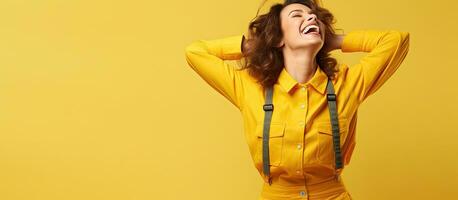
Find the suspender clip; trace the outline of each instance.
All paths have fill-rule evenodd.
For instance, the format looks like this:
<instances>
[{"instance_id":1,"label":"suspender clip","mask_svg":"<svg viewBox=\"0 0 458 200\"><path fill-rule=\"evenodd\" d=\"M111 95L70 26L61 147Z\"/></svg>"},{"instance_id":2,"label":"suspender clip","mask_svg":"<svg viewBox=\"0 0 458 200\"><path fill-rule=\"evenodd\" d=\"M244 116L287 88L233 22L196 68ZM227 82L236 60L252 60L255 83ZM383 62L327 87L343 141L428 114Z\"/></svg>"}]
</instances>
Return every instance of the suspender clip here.
<instances>
[{"instance_id":1,"label":"suspender clip","mask_svg":"<svg viewBox=\"0 0 458 200\"><path fill-rule=\"evenodd\" d=\"M274 107L273 108L273 104L264 104L263 106L263 110L266 111L272 111Z\"/></svg>"},{"instance_id":2,"label":"suspender clip","mask_svg":"<svg viewBox=\"0 0 458 200\"><path fill-rule=\"evenodd\" d=\"M327 94L327 97L328 101L336 101L336 95L334 94Z\"/></svg>"}]
</instances>

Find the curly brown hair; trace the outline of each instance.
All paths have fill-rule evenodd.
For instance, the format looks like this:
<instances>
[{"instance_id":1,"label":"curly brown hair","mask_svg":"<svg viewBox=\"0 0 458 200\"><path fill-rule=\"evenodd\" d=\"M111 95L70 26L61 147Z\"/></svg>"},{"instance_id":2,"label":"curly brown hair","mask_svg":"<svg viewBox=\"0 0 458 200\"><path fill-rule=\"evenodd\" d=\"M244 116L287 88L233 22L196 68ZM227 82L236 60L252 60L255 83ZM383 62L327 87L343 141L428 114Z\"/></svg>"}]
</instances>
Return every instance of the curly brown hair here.
<instances>
[{"instance_id":1,"label":"curly brown hair","mask_svg":"<svg viewBox=\"0 0 458 200\"><path fill-rule=\"evenodd\" d=\"M265 88L273 86L276 82L284 66L284 61L281 47L277 47L283 36L280 24L280 13L283 8L292 3L300 3L310 8L317 17L325 26L325 40L324 47L329 38L335 36L335 32L333 26L335 22L333 14L328 10L322 7L314 0L287 0L282 4L278 3L270 7L269 13L257 16L250 22L247 36L243 38L242 54L245 60L241 70L248 69L249 74L253 77ZM317 65L332 79L334 79L335 73L339 71L337 67L337 60L329 55L322 47L316 56Z\"/></svg>"}]
</instances>

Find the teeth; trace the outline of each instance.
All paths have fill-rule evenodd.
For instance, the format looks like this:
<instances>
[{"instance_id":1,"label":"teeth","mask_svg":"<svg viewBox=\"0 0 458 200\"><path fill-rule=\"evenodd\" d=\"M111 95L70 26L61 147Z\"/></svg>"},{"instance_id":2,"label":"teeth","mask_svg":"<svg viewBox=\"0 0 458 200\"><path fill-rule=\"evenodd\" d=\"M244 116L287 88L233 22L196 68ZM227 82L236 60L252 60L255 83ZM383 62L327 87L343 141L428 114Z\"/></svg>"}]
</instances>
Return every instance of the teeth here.
<instances>
[{"instance_id":1,"label":"teeth","mask_svg":"<svg viewBox=\"0 0 458 200\"><path fill-rule=\"evenodd\" d=\"M319 27L315 25L310 25L306 27L302 32L304 34L306 34L308 30L310 30L312 28L316 28L317 31L315 31L319 33Z\"/></svg>"}]
</instances>

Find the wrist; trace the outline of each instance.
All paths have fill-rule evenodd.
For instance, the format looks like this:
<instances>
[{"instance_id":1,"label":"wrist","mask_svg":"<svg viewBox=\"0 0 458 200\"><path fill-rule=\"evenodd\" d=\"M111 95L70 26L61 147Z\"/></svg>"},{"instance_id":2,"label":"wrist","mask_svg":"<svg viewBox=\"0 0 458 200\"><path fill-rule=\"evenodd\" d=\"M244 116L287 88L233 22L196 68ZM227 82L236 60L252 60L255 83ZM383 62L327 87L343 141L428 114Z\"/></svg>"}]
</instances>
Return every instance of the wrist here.
<instances>
[{"instance_id":1,"label":"wrist","mask_svg":"<svg viewBox=\"0 0 458 200\"><path fill-rule=\"evenodd\" d=\"M345 34L337 34L334 41L334 49L341 49L342 47L343 40L345 36Z\"/></svg>"}]
</instances>

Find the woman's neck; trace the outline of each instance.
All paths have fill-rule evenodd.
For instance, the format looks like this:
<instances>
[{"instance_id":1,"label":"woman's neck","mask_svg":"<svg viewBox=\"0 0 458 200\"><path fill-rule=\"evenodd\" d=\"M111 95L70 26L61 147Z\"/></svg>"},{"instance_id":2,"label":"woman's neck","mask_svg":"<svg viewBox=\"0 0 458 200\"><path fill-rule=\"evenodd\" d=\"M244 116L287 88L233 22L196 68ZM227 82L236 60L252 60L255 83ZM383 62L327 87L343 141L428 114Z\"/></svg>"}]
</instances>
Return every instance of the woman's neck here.
<instances>
[{"instance_id":1,"label":"woman's neck","mask_svg":"<svg viewBox=\"0 0 458 200\"><path fill-rule=\"evenodd\" d=\"M283 54L284 60L284 64L287 72L299 83L307 83L313 76L318 66L316 62L316 53L311 52L302 50L300 51L293 51L284 49Z\"/></svg>"}]
</instances>

